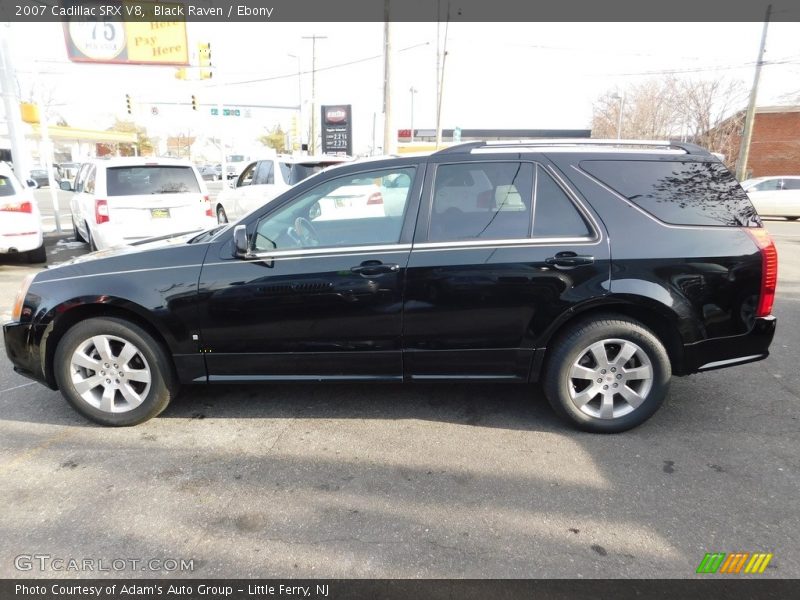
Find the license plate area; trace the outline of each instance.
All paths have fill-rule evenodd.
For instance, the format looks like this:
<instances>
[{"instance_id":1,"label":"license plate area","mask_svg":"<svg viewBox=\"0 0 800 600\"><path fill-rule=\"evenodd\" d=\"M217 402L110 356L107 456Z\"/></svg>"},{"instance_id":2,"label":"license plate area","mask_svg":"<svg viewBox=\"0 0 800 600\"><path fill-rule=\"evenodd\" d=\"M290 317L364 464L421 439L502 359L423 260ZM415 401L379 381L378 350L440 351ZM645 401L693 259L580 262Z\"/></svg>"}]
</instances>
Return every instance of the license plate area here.
<instances>
[{"instance_id":1,"label":"license plate area","mask_svg":"<svg viewBox=\"0 0 800 600\"><path fill-rule=\"evenodd\" d=\"M170 218L170 210L167 208L153 208L149 210L151 211L151 218L155 219L159 219Z\"/></svg>"}]
</instances>

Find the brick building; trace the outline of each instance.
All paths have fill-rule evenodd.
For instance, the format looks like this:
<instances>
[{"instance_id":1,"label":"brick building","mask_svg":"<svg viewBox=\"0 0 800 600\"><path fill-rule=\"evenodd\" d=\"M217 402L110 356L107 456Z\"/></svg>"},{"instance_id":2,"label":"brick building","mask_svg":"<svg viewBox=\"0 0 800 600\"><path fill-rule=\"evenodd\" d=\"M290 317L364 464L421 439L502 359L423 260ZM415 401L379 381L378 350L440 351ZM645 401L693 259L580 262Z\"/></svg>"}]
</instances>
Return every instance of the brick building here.
<instances>
[{"instance_id":1,"label":"brick building","mask_svg":"<svg viewBox=\"0 0 800 600\"><path fill-rule=\"evenodd\" d=\"M748 177L779 175L800 175L800 105L793 106L779 106L757 107L747 168ZM735 134L732 146L738 148L741 136Z\"/></svg>"}]
</instances>

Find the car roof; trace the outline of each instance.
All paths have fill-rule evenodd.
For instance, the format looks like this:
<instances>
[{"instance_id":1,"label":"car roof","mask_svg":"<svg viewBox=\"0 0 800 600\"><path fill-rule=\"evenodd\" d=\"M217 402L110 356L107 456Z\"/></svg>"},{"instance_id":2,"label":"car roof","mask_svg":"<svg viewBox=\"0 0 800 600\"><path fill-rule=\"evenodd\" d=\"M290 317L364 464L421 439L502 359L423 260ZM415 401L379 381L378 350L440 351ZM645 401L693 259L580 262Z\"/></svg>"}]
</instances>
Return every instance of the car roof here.
<instances>
[{"instance_id":1,"label":"car roof","mask_svg":"<svg viewBox=\"0 0 800 600\"><path fill-rule=\"evenodd\" d=\"M180 159L164 157L114 157L110 158L99 158L91 159L86 162L102 167L110 168L124 166L193 166L191 162L185 159Z\"/></svg>"}]
</instances>

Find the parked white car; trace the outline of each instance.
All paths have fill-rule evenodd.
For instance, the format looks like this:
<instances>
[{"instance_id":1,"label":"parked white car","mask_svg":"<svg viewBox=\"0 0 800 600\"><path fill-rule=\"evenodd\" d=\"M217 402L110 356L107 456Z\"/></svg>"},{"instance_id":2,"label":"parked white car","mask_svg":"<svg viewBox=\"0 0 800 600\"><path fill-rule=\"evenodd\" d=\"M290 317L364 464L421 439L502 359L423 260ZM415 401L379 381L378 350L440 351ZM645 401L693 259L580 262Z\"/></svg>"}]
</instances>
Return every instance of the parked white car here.
<instances>
[{"instance_id":1,"label":"parked white car","mask_svg":"<svg viewBox=\"0 0 800 600\"><path fill-rule=\"evenodd\" d=\"M74 191L70 204L75 239L89 243L92 249L103 249L120 244L128 244L147 238L206 229L216 224L207 188L196 168L189 161L161 158L114 158L95 160L81 165L73 188L68 182L62 183L62 189Z\"/></svg>"},{"instance_id":2,"label":"parked white car","mask_svg":"<svg viewBox=\"0 0 800 600\"><path fill-rule=\"evenodd\" d=\"M800 216L800 176L773 176L749 179L741 183L742 187L746 191L759 215L774 217L785 217L791 220L797 220Z\"/></svg>"},{"instance_id":3,"label":"parked white car","mask_svg":"<svg viewBox=\"0 0 800 600\"><path fill-rule=\"evenodd\" d=\"M222 191L217 198L214 209L218 222L223 223L236 220L267 203L294 185L325 168L351 160L347 157L329 156L304 156L294 157L274 155L253 160L245 167L229 188Z\"/></svg>"},{"instance_id":4,"label":"parked white car","mask_svg":"<svg viewBox=\"0 0 800 600\"><path fill-rule=\"evenodd\" d=\"M4 163L0 163L0 254L21 254L24 259L32 263L46 262L46 255L40 213L31 188L24 185L18 180L9 166Z\"/></svg>"}]
</instances>

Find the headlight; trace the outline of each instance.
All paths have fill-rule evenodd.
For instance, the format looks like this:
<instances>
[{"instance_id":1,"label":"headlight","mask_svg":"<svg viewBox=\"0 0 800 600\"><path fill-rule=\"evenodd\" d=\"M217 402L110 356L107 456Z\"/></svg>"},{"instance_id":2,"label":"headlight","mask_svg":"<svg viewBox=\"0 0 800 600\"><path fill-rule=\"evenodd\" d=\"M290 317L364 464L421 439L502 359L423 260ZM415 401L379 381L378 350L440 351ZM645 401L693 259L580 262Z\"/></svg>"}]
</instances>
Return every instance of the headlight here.
<instances>
[{"instance_id":1,"label":"headlight","mask_svg":"<svg viewBox=\"0 0 800 600\"><path fill-rule=\"evenodd\" d=\"M12 320L17 322L21 320L22 311L25 298L30 287L35 277L35 274L30 274L25 278L16 295L12 310Z\"/></svg>"}]
</instances>

